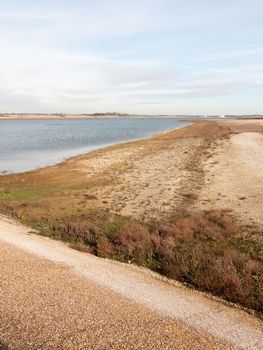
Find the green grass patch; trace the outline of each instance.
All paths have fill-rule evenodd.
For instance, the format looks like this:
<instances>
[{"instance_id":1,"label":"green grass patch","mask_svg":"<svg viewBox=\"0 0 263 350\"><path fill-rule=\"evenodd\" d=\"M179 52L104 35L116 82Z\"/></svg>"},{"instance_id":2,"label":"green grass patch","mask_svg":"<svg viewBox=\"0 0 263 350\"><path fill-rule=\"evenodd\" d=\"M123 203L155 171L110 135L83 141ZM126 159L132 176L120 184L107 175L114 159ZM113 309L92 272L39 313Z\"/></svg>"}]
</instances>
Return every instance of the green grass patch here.
<instances>
[{"instance_id":1,"label":"green grass patch","mask_svg":"<svg viewBox=\"0 0 263 350\"><path fill-rule=\"evenodd\" d=\"M17 202L30 200L35 199L39 199L44 196L52 193L58 190L54 188L43 188L25 187L21 187L23 188L4 189L0 189L0 201L2 202L15 201Z\"/></svg>"}]
</instances>

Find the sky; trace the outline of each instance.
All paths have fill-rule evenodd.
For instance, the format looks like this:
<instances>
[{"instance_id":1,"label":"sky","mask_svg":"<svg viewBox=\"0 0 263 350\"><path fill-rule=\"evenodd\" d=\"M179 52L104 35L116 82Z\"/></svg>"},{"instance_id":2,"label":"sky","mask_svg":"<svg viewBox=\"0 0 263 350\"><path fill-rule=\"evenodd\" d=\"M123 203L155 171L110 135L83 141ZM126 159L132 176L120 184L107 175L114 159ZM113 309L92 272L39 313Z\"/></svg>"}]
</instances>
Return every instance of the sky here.
<instances>
[{"instance_id":1,"label":"sky","mask_svg":"<svg viewBox=\"0 0 263 350\"><path fill-rule=\"evenodd\" d=\"M263 114L263 0L70 0L0 0L0 112L57 113L75 113L114 112L145 114Z\"/></svg>"}]
</instances>

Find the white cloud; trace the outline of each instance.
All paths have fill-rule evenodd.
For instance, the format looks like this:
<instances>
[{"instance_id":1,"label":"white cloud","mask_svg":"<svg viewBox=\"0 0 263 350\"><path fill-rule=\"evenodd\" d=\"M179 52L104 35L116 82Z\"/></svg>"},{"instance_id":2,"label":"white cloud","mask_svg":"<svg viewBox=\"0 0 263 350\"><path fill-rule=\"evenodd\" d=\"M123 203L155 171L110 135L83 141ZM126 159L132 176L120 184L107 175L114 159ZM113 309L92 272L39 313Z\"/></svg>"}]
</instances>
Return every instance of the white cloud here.
<instances>
[{"instance_id":1,"label":"white cloud","mask_svg":"<svg viewBox=\"0 0 263 350\"><path fill-rule=\"evenodd\" d=\"M222 99L263 89L263 65L260 60L263 49L256 40L248 46L242 44L243 36L236 47L222 46L221 40L213 44L214 38L221 31L222 38L229 39L224 29L217 26L223 18L226 28L234 23L237 15L243 20L247 7L241 0L242 6L237 9L237 1L233 0L223 4L204 1L153 0L137 1L92 1L88 2L77 0L74 7L73 2L65 1L43 2L41 6L35 2L28 1L24 7L25 1L13 1L14 7L3 6L0 1L0 39L1 54L0 59L0 111L91 112L106 110L118 110L130 112L173 113L180 107L179 113L198 113L194 108L200 108L201 101L205 112L206 104L212 108L210 100L214 101L214 112L221 108ZM255 11L250 9L247 14L250 19Z\"/></svg>"}]
</instances>

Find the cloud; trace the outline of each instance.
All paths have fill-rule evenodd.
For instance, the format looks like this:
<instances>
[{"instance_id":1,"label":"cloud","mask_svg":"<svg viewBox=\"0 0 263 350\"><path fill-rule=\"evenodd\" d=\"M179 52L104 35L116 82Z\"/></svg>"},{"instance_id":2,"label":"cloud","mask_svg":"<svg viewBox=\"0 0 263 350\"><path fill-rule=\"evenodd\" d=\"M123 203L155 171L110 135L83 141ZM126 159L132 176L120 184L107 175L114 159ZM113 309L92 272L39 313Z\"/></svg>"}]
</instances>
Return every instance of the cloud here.
<instances>
[{"instance_id":1,"label":"cloud","mask_svg":"<svg viewBox=\"0 0 263 350\"><path fill-rule=\"evenodd\" d=\"M254 1L254 7L242 0L218 1L168 0L122 1L118 0L98 1L48 1L43 2L10 0L10 2L0 3L0 42L1 51L0 62L0 107L1 111L58 112L91 112L109 110L144 113L150 112L159 113L198 113L202 110L206 114L206 107L220 114L225 105L230 109L241 111L245 94L250 95L263 90L263 70L262 57L263 49L259 35L261 23L256 21L263 8L260 2ZM256 103L251 98L247 102L247 111ZM237 103L236 96L240 96L241 103ZM229 98L233 98L233 105L229 104ZM246 17L247 26L243 26Z\"/></svg>"}]
</instances>

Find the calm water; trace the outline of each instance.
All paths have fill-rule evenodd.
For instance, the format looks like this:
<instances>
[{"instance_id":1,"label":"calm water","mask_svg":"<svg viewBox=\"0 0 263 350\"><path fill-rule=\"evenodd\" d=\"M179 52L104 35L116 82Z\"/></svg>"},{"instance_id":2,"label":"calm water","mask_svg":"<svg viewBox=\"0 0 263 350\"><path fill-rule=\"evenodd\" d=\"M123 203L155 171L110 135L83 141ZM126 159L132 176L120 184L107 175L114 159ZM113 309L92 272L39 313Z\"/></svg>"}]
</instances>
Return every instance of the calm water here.
<instances>
[{"instance_id":1,"label":"calm water","mask_svg":"<svg viewBox=\"0 0 263 350\"><path fill-rule=\"evenodd\" d=\"M170 119L142 119L118 119L84 120L40 120L36 121L26 120L27 121L19 120L0 121L0 173L13 172L22 172L57 163L69 157L109 145L122 142L146 137L172 128L181 127L187 124Z\"/></svg>"}]
</instances>

